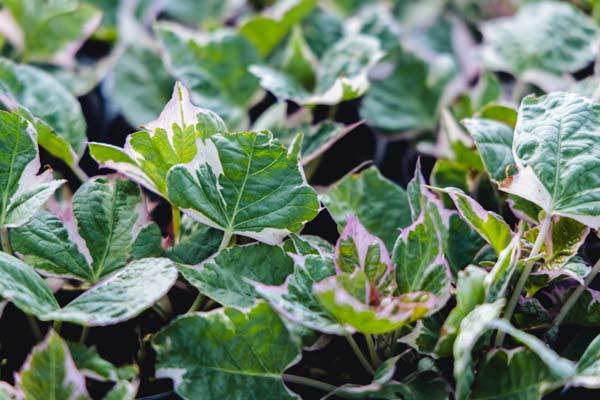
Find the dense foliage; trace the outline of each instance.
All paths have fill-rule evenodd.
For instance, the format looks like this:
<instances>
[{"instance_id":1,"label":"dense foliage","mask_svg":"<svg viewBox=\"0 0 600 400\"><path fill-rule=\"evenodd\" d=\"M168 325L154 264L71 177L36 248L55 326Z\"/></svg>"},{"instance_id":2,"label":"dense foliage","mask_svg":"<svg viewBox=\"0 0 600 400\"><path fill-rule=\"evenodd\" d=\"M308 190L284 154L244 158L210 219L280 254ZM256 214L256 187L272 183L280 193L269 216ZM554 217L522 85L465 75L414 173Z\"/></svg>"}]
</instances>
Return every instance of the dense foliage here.
<instances>
[{"instance_id":1,"label":"dense foliage","mask_svg":"<svg viewBox=\"0 0 600 400\"><path fill-rule=\"evenodd\" d=\"M382 399L507 399L576 398L600 393L600 293L597 231L600 227L600 78L594 65L600 50L600 1L451 0L397 1L235 0L0 0L0 399L262 399L313 398Z\"/></svg>"}]
</instances>

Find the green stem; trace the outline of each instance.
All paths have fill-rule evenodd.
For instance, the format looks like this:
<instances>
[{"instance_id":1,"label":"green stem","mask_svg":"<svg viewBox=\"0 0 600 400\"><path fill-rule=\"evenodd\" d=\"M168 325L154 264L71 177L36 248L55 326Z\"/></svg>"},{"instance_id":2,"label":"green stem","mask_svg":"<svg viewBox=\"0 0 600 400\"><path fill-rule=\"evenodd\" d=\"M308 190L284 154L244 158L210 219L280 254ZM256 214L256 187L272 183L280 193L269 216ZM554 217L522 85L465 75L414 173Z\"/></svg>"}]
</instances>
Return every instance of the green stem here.
<instances>
[{"instance_id":1,"label":"green stem","mask_svg":"<svg viewBox=\"0 0 600 400\"><path fill-rule=\"evenodd\" d=\"M215 304L216 304L214 300L209 298L208 299L204 305L203 305L202 309L203 311L207 311Z\"/></svg>"},{"instance_id":2,"label":"green stem","mask_svg":"<svg viewBox=\"0 0 600 400\"><path fill-rule=\"evenodd\" d=\"M558 315L556 316L551 328L550 331L557 329L566 317L581 295L600 271L600 258L595 264L590 272L586 277L583 285L578 286L569 297L562 307Z\"/></svg>"},{"instance_id":3,"label":"green stem","mask_svg":"<svg viewBox=\"0 0 600 400\"><path fill-rule=\"evenodd\" d=\"M373 368L360 349L358 345L351 335L347 334L345 337L350 345L353 351L360 362L367 371L369 374L374 375L375 372Z\"/></svg>"},{"instance_id":4,"label":"green stem","mask_svg":"<svg viewBox=\"0 0 600 400\"><path fill-rule=\"evenodd\" d=\"M168 320L168 313L164 311L162 307L161 307L157 304L156 304L152 306L152 308L164 322Z\"/></svg>"},{"instance_id":5,"label":"green stem","mask_svg":"<svg viewBox=\"0 0 600 400\"><path fill-rule=\"evenodd\" d=\"M187 313L190 313L196 311L204 300L204 296L200 291L192 304L188 310Z\"/></svg>"},{"instance_id":6,"label":"green stem","mask_svg":"<svg viewBox=\"0 0 600 400\"><path fill-rule=\"evenodd\" d=\"M13 253L12 247L10 241L8 230L9 229L5 227L1 229L0 230L0 238L2 249L5 253L12 255Z\"/></svg>"},{"instance_id":7,"label":"green stem","mask_svg":"<svg viewBox=\"0 0 600 400\"><path fill-rule=\"evenodd\" d=\"M328 114L328 119L334 121L337 113L338 108L338 104L334 104L336 105L330 106Z\"/></svg>"},{"instance_id":8,"label":"green stem","mask_svg":"<svg viewBox=\"0 0 600 400\"><path fill-rule=\"evenodd\" d=\"M71 165L70 167L72 171L82 183L84 183L89 180L89 176L80 168L78 164L73 164L75 165Z\"/></svg>"},{"instance_id":9,"label":"green stem","mask_svg":"<svg viewBox=\"0 0 600 400\"><path fill-rule=\"evenodd\" d=\"M535 243L529 256L529 260L525 262L525 264L513 291L505 312L503 318L504 319L510 322L522 291L535 262L535 258L539 255L540 251L551 225L551 215L547 214L541 224L539 230ZM500 347L504 341L505 333L500 331L499 330L496 337L495 346Z\"/></svg>"},{"instance_id":10,"label":"green stem","mask_svg":"<svg viewBox=\"0 0 600 400\"><path fill-rule=\"evenodd\" d=\"M223 250L223 249L228 247L232 237L232 233L225 231L221 242L219 247L218 250L219 251Z\"/></svg>"},{"instance_id":11,"label":"green stem","mask_svg":"<svg viewBox=\"0 0 600 400\"><path fill-rule=\"evenodd\" d=\"M81 344L85 344L86 341L88 336L89 331L89 327L87 326L83 326L82 329L81 334L79 339L79 343Z\"/></svg>"},{"instance_id":12,"label":"green stem","mask_svg":"<svg viewBox=\"0 0 600 400\"><path fill-rule=\"evenodd\" d=\"M173 236L173 245L174 245L178 244L180 240L181 222L181 214L179 208L174 206L171 206L172 216L172 224Z\"/></svg>"},{"instance_id":13,"label":"green stem","mask_svg":"<svg viewBox=\"0 0 600 400\"><path fill-rule=\"evenodd\" d=\"M318 389L327 392L331 392L337 389L337 387L333 385L324 382L309 378L295 375L287 374L283 374L282 377L285 382L287 382L306 386Z\"/></svg>"},{"instance_id":14,"label":"green stem","mask_svg":"<svg viewBox=\"0 0 600 400\"><path fill-rule=\"evenodd\" d=\"M42 334L40 330L36 320L34 316L27 314L26 316L31 330L36 341L41 341L42 339Z\"/></svg>"},{"instance_id":15,"label":"green stem","mask_svg":"<svg viewBox=\"0 0 600 400\"><path fill-rule=\"evenodd\" d=\"M62 325L62 321L58 320L55 320L53 323L53 329L56 333L60 333Z\"/></svg>"},{"instance_id":16,"label":"green stem","mask_svg":"<svg viewBox=\"0 0 600 400\"><path fill-rule=\"evenodd\" d=\"M379 359L374 341L371 335L369 334L365 334L364 336L367 344L371 362L377 369L381 364L381 360Z\"/></svg>"}]
</instances>

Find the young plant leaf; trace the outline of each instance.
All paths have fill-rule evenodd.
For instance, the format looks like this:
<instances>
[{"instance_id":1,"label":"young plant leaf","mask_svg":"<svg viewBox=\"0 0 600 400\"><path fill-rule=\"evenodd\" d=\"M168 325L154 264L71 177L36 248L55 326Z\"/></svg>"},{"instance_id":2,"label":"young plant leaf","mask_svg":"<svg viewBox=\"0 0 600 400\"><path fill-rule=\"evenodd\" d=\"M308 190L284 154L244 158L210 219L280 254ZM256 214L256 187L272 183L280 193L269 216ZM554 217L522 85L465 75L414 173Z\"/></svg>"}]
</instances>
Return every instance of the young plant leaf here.
<instances>
[{"instance_id":1,"label":"young plant leaf","mask_svg":"<svg viewBox=\"0 0 600 400\"><path fill-rule=\"evenodd\" d=\"M346 220L349 215L355 215L368 231L381 239L385 242L387 249L391 250L398 235L399 229L410 225L411 221L408 200L405 190L382 176L376 167L371 167L359 173L347 175L328 189L326 193L320 196L322 201L338 225L343 228L346 224Z\"/></svg>"},{"instance_id":2,"label":"young plant leaf","mask_svg":"<svg viewBox=\"0 0 600 400\"><path fill-rule=\"evenodd\" d=\"M61 309L49 313L42 319L49 320L61 320L88 326L101 326L112 325L135 317L151 306L167 293L176 280L178 273L172 261L162 258L146 258L141 260L134 261L114 274L88 290Z\"/></svg>"},{"instance_id":3,"label":"young plant leaf","mask_svg":"<svg viewBox=\"0 0 600 400\"><path fill-rule=\"evenodd\" d=\"M487 274L485 270L475 266L469 266L464 270L458 272L458 278L456 286L456 306L449 314L442 327L440 336L435 348L435 353L441 357L447 357L452 355L453 345L459 330L461 322L476 306L484 302L486 289L484 283Z\"/></svg>"},{"instance_id":4,"label":"young plant leaf","mask_svg":"<svg viewBox=\"0 0 600 400\"><path fill-rule=\"evenodd\" d=\"M265 13L251 17L245 20L239 28L240 34L253 44L257 48L261 55L266 56L279 44L292 29L297 24L314 9L317 4L317 0L294 0L281 3L277 3Z\"/></svg>"},{"instance_id":5,"label":"young plant leaf","mask_svg":"<svg viewBox=\"0 0 600 400\"><path fill-rule=\"evenodd\" d=\"M511 240L512 236L512 232L510 228L500 215L487 211L478 203L459 189L453 188L446 188L441 191L448 194L454 203L463 219L489 243L498 254L507 247Z\"/></svg>"},{"instance_id":6,"label":"young plant leaf","mask_svg":"<svg viewBox=\"0 0 600 400\"><path fill-rule=\"evenodd\" d=\"M249 394L262 399L287 399L296 398L283 384L282 375L285 369L300 358L300 349L277 314L263 301L244 311L226 307L206 313L197 313L180 317L173 322L154 337L152 344L157 353L157 376L171 378L174 382L175 391L185 399L204 399L241 398Z\"/></svg>"},{"instance_id":7,"label":"young plant leaf","mask_svg":"<svg viewBox=\"0 0 600 400\"><path fill-rule=\"evenodd\" d=\"M371 86L365 97L360 109L360 115L368 124L384 134L396 134L411 131L418 131L431 129L435 126L439 105L445 86L449 79L448 74L435 74L425 62L408 51L398 48L389 53L382 63L389 63L392 67L385 76L378 77L371 82Z\"/></svg>"},{"instance_id":8,"label":"young plant leaf","mask_svg":"<svg viewBox=\"0 0 600 400\"><path fill-rule=\"evenodd\" d=\"M0 177L0 189L2 197L0 199L0 228L11 227L16 227L24 223L40 208L59 186L63 184L65 180L52 180L52 175L50 169L38 175L37 174L40 169L40 162L36 143L37 133L34 128L28 121L16 114L0 111L0 164L1 168Z\"/></svg>"},{"instance_id":9,"label":"young plant leaf","mask_svg":"<svg viewBox=\"0 0 600 400\"><path fill-rule=\"evenodd\" d=\"M341 324L351 331L355 330L365 334L384 334L395 330L403 326L427 316L440 307L438 298L430 293L413 291L409 293L403 293L397 296L388 296L372 301L372 289L366 274L361 270L356 270L353 274L342 273L323 280L313 286L313 291L324 308Z\"/></svg>"},{"instance_id":10,"label":"young plant leaf","mask_svg":"<svg viewBox=\"0 0 600 400\"><path fill-rule=\"evenodd\" d=\"M249 281L256 282L266 285L282 285L289 274L293 272L293 260L278 246L271 246L259 243L223 249L213 257L205 261L197 267L180 266L179 270L185 279L202 293L224 306L243 307L252 306L257 297L256 293Z\"/></svg>"},{"instance_id":11,"label":"young plant leaf","mask_svg":"<svg viewBox=\"0 0 600 400\"><path fill-rule=\"evenodd\" d=\"M298 70L281 71L265 65L254 65L250 67L249 71L259 78L261 86L272 93L281 100L291 100L299 104L320 104L333 105L362 96L369 87L367 73L384 55L380 48L379 40L365 35L355 35L342 39L327 50L320 61L315 83L313 87L304 88L302 75L292 75L292 73L298 74ZM289 44L294 45L293 41Z\"/></svg>"},{"instance_id":12,"label":"young plant leaf","mask_svg":"<svg viewBox=\"0 0 600 400\"><path fill-rule=\"evenodd\" d=\"M129 258L133 243L136 238L146 214L138 186L133 182L120 179L98 178L85 183L74 195L72 214L68 214L65 221L47 212L40 212L21 227L12 230L10 235L13 248L28 259L33 266L55 275L65 275L93 283L124 266Z\"/></svg>"},{"instance_id":13,"label":"young plant leaf","mask_svg":"<svg viewBox=\"0 0 600 400\"><path fill-rule=\"evenodd\" d=\"M77 368L72 358L67 345L55 331L50 331L45 340L34 348L16 377L16 385L20 393L25 399L38 400L47 399L82 400L91 399L85 385L85 377Z\"/></svg>"},{"instance_id":14,"label":"young plant leaf","mask_svg":"<svg viewBox=\"0 0 600 400\"><path fill-rule=\"evenodd\" d=\"M224 231L226 235L239 234L270 244L278 244L289 233L300 230L304 223L314 218L320 208L316 193L306 182L299 161L297 144L293 144L288 151L275 140L269 131L259 132L241 132L233 134L219 134L197 142L197 156L190 164L174 166L168 173L168 197L172 203L200 222Z\"/></svg>"},{"instance_id":15,"label":"young plant leaf","mask_svg":"<svg viewBox=\"0 0 600 400\"><path fill-rule=\"evenodd\" d=\"M136 46L130 45L124 48L123 52L115 64L103 87L106 91L109 98L118 108L132 126L139 126L159 115L164 106L168 101L175 83L173 78L166 70L158 52L149 46L139 46L136 42Z\"/></svg>"},{"instance_id":16,"label":"young plant leaf","mask_svg":"<svg viewBox=\"0 0 600 400\"><path fill-rule=\"evenodd\" d=\"M10 301L18 308L27 314L34 315L40 317L59 309L59 305L51 291L44 280L37 274L33 268L14 257L4 252L0 252L0 297Z\"/></svg>"},{"instance_id":17,"label":"young plant leaf","mask_svg":"<svg viewBox=\"0 0 600 400\"><path fill-rule=\"evenodd\" d=\"M293 274L289 275L284 284L280 286L271 286L254 283L254 287L258 294L270 303L273 308L281 315L291 321L311 329L328 334L344 335L350 332L337 322L323 307L313 292L313 285L335 274L335 266L331 257L312 255L305 256L294 256L295 265Z\"/></svg>"},{"instance_id":18,"label":"young plant leaf","mask_svg":"<svg viewBox=\"0 0 600 400\"><path fill-rule=\"evenodd\" d=\"M535 83L544 85L543 75L536 78L541 72L552 76L560 76L566 73L574 72L584 67L594 59L600 39L600 33L595 23L576 7L570 4L548 1L532 4L525 4L514 17L500 18L482 24L485 45L484 52L484 59L489 68L505 71L526 79L533 79Z\"/></svg>"},{"instance_id":19,"label":"young plant leaf","mask_svg":"<svg viewBox=\"0 0 600 400\"><path fill-rule=\"evenodd\" d=\"M188 30L178 25L163 22L154 26L156 34L166 55L166 64L169 71L190 89L194 102L200 106L213 110L225 120L230 127L237 128L247 125L245 113L259 88L258 80L247 71L247 67L260 61L260 57L255 47L240 34L227 30L220 30L203 35Z\"/></svg>"},{"instance_id":20,"label":"young plant leaf","mask_svg":"<svg viewBox=\"0 0 600 400\"><path fill-rule=\"evenodd\" d=\"M144 125L144 130L129 135L124 150L111 145L99 143L89 143L90 153L100 166L117 170L148 189L162 196L167 198L166 180L169 169L175 165L191 162L197 154L195 143L198 138L209 136L217 132L225 132L227 129L220 117L211 111L197 107L192 103L188 89L179 82L175 84L172 96L157 119Z\"/></svg>"},{"instance_id":21,"label":"young plant leaf","mask_svg":"<svg viewBox=\"0 0 600 400\"><path fill-rule=\"evenodd\" d=\"M454 376L456 380L456 398L462 400L467 399L471 391L471 386L475 378L473 367L472 351L480 338L489 328L489 324L499 316L504 306L504 298L492 303L487 303L476 306L473 310L462 319L459 331L454 342L453 350L454 362Z\"/></svg>"},{"instance_id":22,"label":"young plant leaf","mask_svg":"<svg viewBox=\"0 0 600 400\"><path fill-rule=\"evenodd\" d=\"M287 118L287 104L284 102L278 102L265 111L261 115L253 124L251 130L255 131L268 130L272 132L274 137L282 142L286 146L291 144L298 133L303 132L303 138L301 152L301 161L304 166L309 165L313 161L318 160L333 144L355 129L360 122L345 126L341 124L326 120L314 125L312 123L312 116L308 109L302 109Z\"/></svg>"},{"instance_id":23,"label":"young plant leaf","mask_svg":"<svg viewBox=\"0 0 600 400\"><path fill-rule=\"evenodd\" d=\"M529 96L522 101L513 142L513 150L518 171L517 174L508 178L500 184L501 190L520 196L540 206L547 214L565 216L576 220L592 228L600 228L600 207L597 202L600 197L600 180L595 171L600 165L600 154L595 153L597 146L595 146L600 129L600 105L594 103L588 99L574 94L558 92L539 97Z\"/></svg>"},{"instance_id":24,"label":"young plant leaf","mask_svg":"<svg viewBox=\"0 0 600 400\"><path fill-rule=\"evenodd\" d=\"M2 22L6 29L17 29L17 32L4 32L0 27L0 33L6 33L12 44L22 53L22 58L28 61L52 63L61 66L69 67L75 64L75 54L84 42L100 24L101 14L99 10L78 0L70 0L55 2L47 2L40 0L32 0L25 3L19 0L4 0L3 4L5 8L2 12L10 14L3 17L13 20L15 25Z\"/></svg>"},{"instance_id":25,"label":"young plant leaf","mask_svg":"<svg viewBox=\"0 0 600 400\"><path fill-rule=\"evenodd\" d=\"M502 122L489 119L477 118L472 118L462 121L465 127L472 137L476 145L484 165L491 179L497 182L503 182L507 177L507 168L515 163L512 151L513 137L513 128Z\"/></svg>"},{"instance_id":26,"label":"young plant leaf","mask_svg":"<svg viewBox=\"0 0 600 400\"><path fill-rule=\"evenodd\" d=\"M130 365L122 367L117 367L110 362L102 358L95 347L88 347L82 343L68 342L68 347L73 360L78 370L87 377L100 381L111 381L116 382L122 380L130 380L136 377L139 369L134 365Z\"/></svg>"},{"instance_id":27,"label":"young plant leaf","mask_svg":"<svg viewBox=\"0 0 600 400\"><path fill-rule=\"evenodd\" d=\"M0 100L8 109L15 110L20 106L27 110L22 112L26 114L28 119L36 118L40 120L38 125L38 120L31 120L40 131L38 135L39 145L71 166L76 164L83 153L86 137L86 124L80 104L74 96L48 73L32 66L16 64L6 59L0 59Z\"/></svg>"}]
</instances>

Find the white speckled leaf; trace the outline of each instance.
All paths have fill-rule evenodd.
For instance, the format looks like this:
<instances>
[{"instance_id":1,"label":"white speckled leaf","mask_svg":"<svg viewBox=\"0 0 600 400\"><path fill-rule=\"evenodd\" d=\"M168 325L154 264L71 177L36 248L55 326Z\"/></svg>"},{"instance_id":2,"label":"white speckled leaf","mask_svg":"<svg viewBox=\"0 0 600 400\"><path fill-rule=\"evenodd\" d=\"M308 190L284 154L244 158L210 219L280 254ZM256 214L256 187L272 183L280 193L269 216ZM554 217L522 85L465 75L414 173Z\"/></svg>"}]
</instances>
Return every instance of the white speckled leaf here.
<instances>
[{"instance_id":1,"label":"white speckled leaf","mask_svg":"<svg viewBox=\"0 0 600 400\"><path fill-rule=\"evenodd\" d=\"M225 231L225 235L240 234L270 244L278 244L287 234L300 230L305 223L315 217L320 207L316 193L306 182L299 160L299 144L294 142L288 152L268 131L258 132L242 132L231 134L217 134L197 142L197 156L190 164L174 166L168 173L168 198L172 203L200 222Z\"/></svg>"},{"instance_id":2,"label":"white speckled leaf","mask_svg":"<svg viewBox=\"0 0 600 400\"><path fill-rule=\"evenodd\" d=\"M228 307L205 313L196 313L179 317L155 336L153 340L153 346L157 353L157 376L173 379L176 392L185 399L239 399L248 397L272 400L297 398L283 385L282 374L286 368L300 357L300 349L277 314L263 301L244 311Z\"/></svg>"},{"instance_id":3,"label":"white speckled leaf","mask_svg":"<svg viewBox=\"0 0 600 400\"><path fill-rule=\"evenodd\" d=\"M528 96L522 102L519 112L513 143L513 152L518 170L517 174L508 178L499 185L502 190L524 198L542 207L547 214L570 217L592 228L600 228L600 146L598 146L600 135L600 106L587 98L575 94L556 92L540 97Z\"/></svg>"},{"instance_id":4,"label":"white speckled leaf","mask_svg":"<svg viewBox=\"0 0 600 400\"><path fill-rule=\"evenodd\" d=\"M567 3L551 1L544 1L524 5L515 16L495 19L483 24L482 29L485 43L484 58L490 68L506 71L521 76L529 72L545 72L556 76L575 71L584 67L594 59L600 39L600 33L594 21L573 5Z\"/></svg>"},{"instance_id":5,"label":"white speckled leaf","mask_svg":"<svg viewBox=\"0 0 600 400\"><path fill-rule=\"evenodd\" d=\"M82 400L91 399L85 385L85 377L77 368L72 358L68 347L58 334L51 330L45 340L33 349L16 377L16 385L22 397L28 400Z\"/></svg>"},{"instance_id":6,"label":"white speckled leaf","mask_svg":"<svg viewBox=\"0 0 600 400\"><path fill-rule=\"evenodd\" d=\"M184 278L205 295L225 306L247 307L253 304L257 296L249 280L267 285L281 285L293 270L293 261L286 255L281 247L268 245L260 243L223 249L217 254L196 267L179 266L179 269Z\"/></svg>"},{"instance_id":7,"label":"white speckled leaf","mask_svg":"<svg viewBox=\"0 0 600 400\"><path fill-rule=\"evenodd\" d=\"M16 227L26 222L46 201L65 180L52 180L51 171L46 171L39 175L40 163L36 142L37 134L33 126L27 120L16 114L0 111L0 191L1 195L0 202L0 227Z\"/></svg>"},{"instance_id":8,"label":"white speckled leaf","mask_svg":"<svg viewBox=\"0 0 600 400\"><path fill-rule=\"evenodd\" d=\"M167 293L177 278L178 273L172 261L164 258L146 258L141 260L134 261L119 271L88 290L61 309L52 312L46 315L44 319L66 321L88 326L102 326L115 324L133 318L151 306Z\"/></svg>"}]
</instances>

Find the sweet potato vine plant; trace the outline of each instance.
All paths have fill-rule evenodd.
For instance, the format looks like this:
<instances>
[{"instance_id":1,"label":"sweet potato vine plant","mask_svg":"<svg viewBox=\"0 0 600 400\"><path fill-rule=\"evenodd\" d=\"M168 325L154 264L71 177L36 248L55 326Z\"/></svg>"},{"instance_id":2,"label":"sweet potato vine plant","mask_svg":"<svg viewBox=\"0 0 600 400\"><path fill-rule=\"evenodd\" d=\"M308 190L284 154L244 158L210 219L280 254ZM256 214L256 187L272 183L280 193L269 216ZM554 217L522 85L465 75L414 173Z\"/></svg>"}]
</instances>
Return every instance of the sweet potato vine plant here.
<instances>
[{"instance_id":1,"label":"sweet potato vine plant","mask_svg":"<svg viewBox=\"0 0 600 400\"><path fill-rule=\"evenodd\" d=\"M2 1L0 12L0 307L2 332L13 328L7 315L26 315L36 342L13 376L1 375L0 399L214 399L346 398L351 399L532 399L600 389L600 293L593 289L600 262L591 265L585 249L600 228L600 108L597 76L587 68L599 54L598 4L580 8L566 2L527 2L503 17L481 2L477 12L464 1L431 2L429 15L409 2L368 2L295 0L266 5L261 2L123 2L117 7L101 1ZM329 186L317 186L312 179L319 170L333 167L326 153L343 137L351 132L375 135L374 165L362 164ZM138 129L122 141L96 140L86 134L86 119L77 98L99 86L111 109ZM139 343L125 364L104 348L91 347L88 335L110 326L134 330ZM397 141L423 157L397 167L413 176L404 187L384 177L381 171L394 153L388 144ZM86 63L76 54L90 36L111 48L106 57ZM338 228L335 243L306 232L320 215ZM105 175L88 177L83 166L88 153ZM149 332L139 326L148 314L160 322ZM170 390L150 393L149 382L162 380Z\"/></svg>"}]
</instances>

